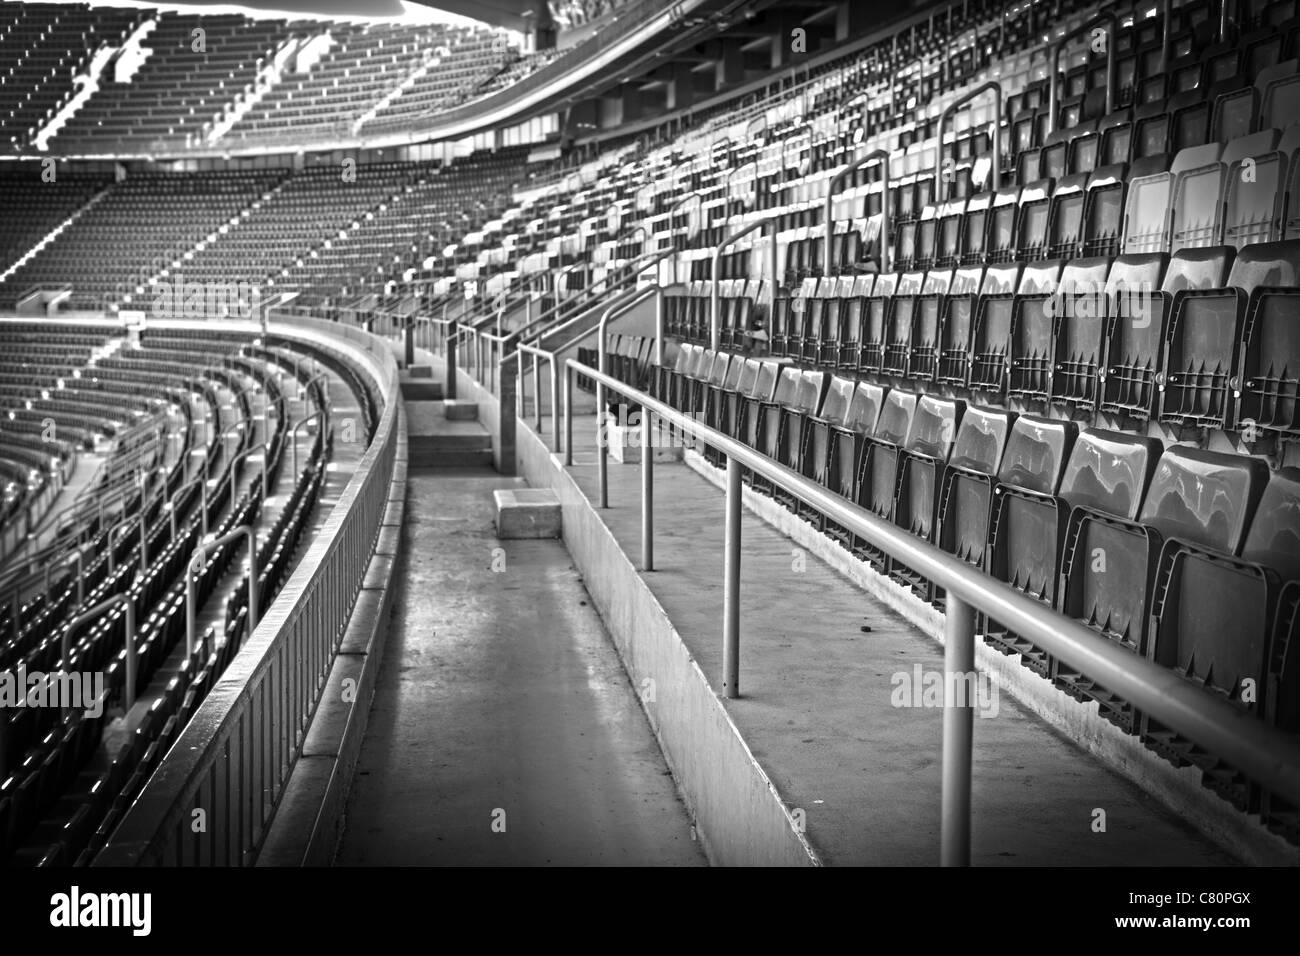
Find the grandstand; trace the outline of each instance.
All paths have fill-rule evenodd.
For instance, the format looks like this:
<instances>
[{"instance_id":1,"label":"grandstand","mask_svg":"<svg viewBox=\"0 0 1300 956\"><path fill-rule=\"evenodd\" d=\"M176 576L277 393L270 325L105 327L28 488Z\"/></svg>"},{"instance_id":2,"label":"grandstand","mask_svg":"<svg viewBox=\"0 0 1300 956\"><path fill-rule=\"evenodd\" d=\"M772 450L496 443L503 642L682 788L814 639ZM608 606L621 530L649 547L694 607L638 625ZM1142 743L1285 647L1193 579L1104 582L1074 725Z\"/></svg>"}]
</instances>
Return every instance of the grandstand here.
<instances>
[{"instance_id":1,"label":"grandstand","mask_svg":"<svg viewBox=\"0 0 1300 956\"><path fill-rule=\"evenodd\" d=\"M449 864L1226 866L1300 863L1300 233L1300 14L1294 0L1035 0L890 3L571 0L548 5L531 33L437 22L355 21L55 3L8 4L0 21L0 130L7 146L0 181L0 673L49 675L50 703L0 707L0 860L13 867ZM85 675L94 699L54 705L57 675Z\"/></svg>"}]
</instances>

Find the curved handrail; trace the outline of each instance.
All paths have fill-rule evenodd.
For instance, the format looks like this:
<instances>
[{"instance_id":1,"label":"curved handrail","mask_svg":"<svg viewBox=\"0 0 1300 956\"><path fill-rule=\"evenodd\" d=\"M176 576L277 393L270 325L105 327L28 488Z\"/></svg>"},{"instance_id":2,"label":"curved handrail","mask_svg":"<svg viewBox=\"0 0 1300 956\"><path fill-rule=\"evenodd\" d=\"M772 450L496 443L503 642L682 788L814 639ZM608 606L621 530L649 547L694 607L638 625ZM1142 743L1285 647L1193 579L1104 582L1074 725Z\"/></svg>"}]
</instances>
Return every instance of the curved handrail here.
<instances>
[{"instance_id":1,"label":"curved handrail","mask_svg":"<svg viewBox=\"0 0 1300 956\"><path fill-rule=\"evenodd\" d=\"M823 250L824 274L827 278L833 274L830 253L833 240L833 207L834 197L841 183L859 169L873 162L880 162L882 171L881 252L880 273L889 272L889 263L892 259L889 230L890 218L889 162L892 154L887 150L876 149L857 159L834 175L829 183L824 208L825 232L825 245Z\"/></svg>"},{"instance_id":2,"label":"curved handrail","mask_svg":"<svg viewBox=\"0 0 1300 956\"><path fill-rule=\"evenodd\" d=\"M634 290L630 297L623 297L622 301L610 304L603 313L597 326L598 340L598 367L602 373L607 373L608 358L605 333L608 323L617 317L627 313L645 299L652 297L656 300L655 315L656 341L656 364L662 364L662 344L664 295L662 287L657 283L639 290ZM601 441L599 445L598 465L602 498L600 508L607 508L608 483L607 479L608 457L607 442ZM596 388L596 407L598 416L604 416L604 386L598 382Z\"/></svg>"},{"instance_id":3,"label":"curved handrail","mask_svg":"<svg viewBox=\"0 0 1300 956\"><path fill-rule=\"evenodd\" d=\"M137 659L135 617L134 603L130 595L122 592L112 595L76 617L64 628L61 638L61 665L66 673L69 660L71 636L75 629L85 622L100 616L107 610L120 605L125 608L126 624L126 645L125 708L129 709L135 702Z\"/></svg>"},{"instance_id":4,"label":"curved handrail","mask_svg":"<svg viewBox=\"0 0 1300 956\"><path fill-rule=\"evenodd\" d=\"M1001 83L994 81L989 81L959 98L949 105L941 115L937 132L934 181L932 194L936 203L944 201L941 197L940 186L943 164L942 159L944 130L950 118L954 116L958 109L990 91L995 92L994 113L994 127L992 139L992 161L993 165L990 177L991 192L996 192L1001 183L1001 132L1004 106Z\"/></svg>"},{"instance_id":5,"label":"curved handrail","mask_svg":"<svg viewBox=\"0 0 1300 956\"><path fill-rule=\"evenodd\" d=\"M1049 104L1048 133L1056 132L1059 121L1059 66L1060 56L1065 46L1083 36L1091 34L1099 26L1106 25L1106 42L1107 72L1104 116L1110 114L1113 109L1115 74L1115 35L1117 27L1117 18L1113 12L1105 11L1067 34L1053 45L1050 59L1048 80L1049 88Z\"/></svg>"},{"instance_id":6,"label":"curved handrail","mask_svg":"<svg viewBox=\"0 0 1300 956\"><path fill-rule=\"evenodd\" d=\"M194 654L196 627L196 602L194 590L195 573L204 570L203 563L211 552L241 537L247 540L249 548L249 567L247 591L248 601L248 622L245 633L251 634L255 630L258 618L257 557L257 532L251 525L241 525L212 540L200 542L193 551L186 565L185 583L186 631L186 652L188 657Z\"/></svg>"},{"instance_id":7,"label":"curved handrail","mask_svg":"<svg viewBox=\"0 0 1300 956\"><path fill-rule=\"evenodd\" d=\"M780 281L779 268L778 236L779 218L775 216L766 216L744 227L739 231L723 238L712 254L711 269L710 320L710 338L711 348L716 351L720 346L719 314L720 310L719 272L721 256L724 250L732 246L739 240L756 231L770 226L771 251L771 281L769 285L769 300L770 314L775 314L776 291Z\"/></svg>"}]
</instances>

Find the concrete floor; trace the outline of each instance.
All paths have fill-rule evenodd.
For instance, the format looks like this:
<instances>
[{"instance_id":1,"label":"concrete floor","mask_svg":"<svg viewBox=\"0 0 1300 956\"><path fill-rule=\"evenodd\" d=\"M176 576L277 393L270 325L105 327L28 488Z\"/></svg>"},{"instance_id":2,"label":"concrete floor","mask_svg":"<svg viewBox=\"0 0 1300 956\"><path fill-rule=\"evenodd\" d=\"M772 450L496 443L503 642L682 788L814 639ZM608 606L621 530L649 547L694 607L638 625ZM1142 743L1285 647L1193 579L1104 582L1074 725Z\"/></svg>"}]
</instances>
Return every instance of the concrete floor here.
<instances>
[{"instance_id":1,"label":"concrete floor","mask_svg":"<svg viewBox=\"0 0 1300 956\"><path fill-rule=\"evenodd\" d=\"M941 708L893 706L894 674L942 670L942 650L903 618L746 510L742 519L740 699L724 702L745 739L789 806L805 810L807 836L827 864L837 865L932 865L939 861ZM1225 865L1236 862L1156 800L1075 746L1004 693L995 717L974 721L973 862L979 865ZM715 688L721 688L723 493L682 463L655 466L656 571L642 575ZM610 509L600 515L634 562L640 552L640 467L610 464ZM597 496L594 417L575 419L575 477L590 502ZM1098 810L1104 811L1105 832L1093 830ZM550 437L548 419L540 434Z\"/></svg>"},{"instance_id":2,"label":"concrete floor","mask_svg":"<svg viewBox=\"0 0 1300 956\"><path fill-rule=\"evenodd\" d=\"M497 541L493 530L492 489L520 486L518 481L485 470L432 474L412 472L408 487L403 570L398 587L392 625L347 809L345 831L335 862L342 865L704 865L705 858L639 702L561 540Z\"/></svg>"}]
</instances>

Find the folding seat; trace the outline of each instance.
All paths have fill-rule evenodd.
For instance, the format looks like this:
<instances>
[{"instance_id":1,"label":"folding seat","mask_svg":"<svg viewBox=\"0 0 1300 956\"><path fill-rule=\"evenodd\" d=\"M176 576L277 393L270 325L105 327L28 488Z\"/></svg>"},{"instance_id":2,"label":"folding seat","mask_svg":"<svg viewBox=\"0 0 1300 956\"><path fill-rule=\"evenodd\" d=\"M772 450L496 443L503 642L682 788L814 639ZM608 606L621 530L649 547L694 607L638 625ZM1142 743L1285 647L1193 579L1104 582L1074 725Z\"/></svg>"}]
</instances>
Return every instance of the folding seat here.
<instances>
[{"instance_id":1,"label":"folding seat","mask_svg":"<svg viewBox=\"0 0 1300 956\"><path fill-rule=\"evenodd\" d=\"M885 307L883 331L884 341L882 347L879 370L882 375L902 377L906 374L910 350L913 319L917 303L926 279L921 273L908 273L901 277L895 292Z\"/></svg>"},{"instance_id":2,"label":"folding seat","mask_svg":"<svg viewBox=\"0 0 1300 956\"><path fill-rule=\"evenodd\" d=\"M860 342L854 368L862 375L878 375L882 369L888 311L895 293L905 279L909 290L914 284L919 288L921 273L908 273L901 277L896 274L881 274L876 277L871 296L863 303L861 317Z\"/></svg>"},{"instance_id":3,"label":"folding seat","mask_svg":"<svg viewBox=\"0 0 1300 956\"><path fill-rule=\"evenodd\" d=\"M1050 199L1047 230L1047 256L1051 258L1075 258L1081 254L1083 242L1083 217L1085 206L1085 191L1089 178L1087 174L1065 176L1059 179Z\"/></svg>"},{"instance_id":4,"label":"folding seat","mask_svg":"<svg viewBox=\"0 0 1300 956\"><path fill-rule=\"evenodd\" d=\"M916 394L893 388L886 395L873 432L862 437L855 469L852 501L879 517L891 519L897 485L897 469L898 455L911 430L918 399ZM878 570L885 571L886 554L858 537L828 526L827 531L850 547L855 556L868 561Z\"/></svg>"},{"instance_id":5,"label":"folding seat","mask_svg":"<svg viewBox=\"0 0 1300 956\"><path fill-rule=\"evenodd\" d=\"M815 334L811 341L806 337L803 344L804 360L832 368L836 366L840 350L840 335L843 322L842 315L849 307L854 297L855 276L842 276L837 278L823 280L824 299L822 303L820 319L815 327Z\"/></svg>"},{"instance_id":6,"label":"folding seat","mask_svg":"<svg viewBox=\"0 0 1300 956\"><path fill-rule=\"evenodd\" d=\"M798 335L801 319L800 312L804 306L809 288L805 281L801 283L797 293L790 295L778 295L770 318L769 349L774 356L783 356L788 354L790 339ZM800 306L795 306L795 302L799 302Z\"/></svg>"},{"instance_id":7,"label":"folding seat","mask_svg":"<svg viewBox=\"0 0 1300 956\"><path fill-rule=\"evenodd\" d=\"M1151 597L1163 547L1170 538L1175 551L1184 543L1236 555L1267 480L1267 465L1256 459L1175 445L1161 454L1144 499L1130 504L1138 519L1117 513L1120 498L1099 508L1095 503L1075 505L1066 530L1060 582L1060 610L1138 655L1151 657L1151 630L1156 626ZM1058 683L1082 699L1097 699L1105 716L1131 732L1142 727L1131 706L1084 678L1057 670ZM1136 475L1141 456L1134 447L1130 475Z\"/></svg>"},{"instance_id":8,"label":"folding seat","mask_svg":"<svg viewBox=\"0 0 1300 956\"><path fill-rule=\"evenodd\" d=\"M1068 511L1056 496L1078 431L1074 422L1020 416L1013 422L994 485L990 515L987 569L991 575L1049 606L1054 606L1060 541ZM1006 655L1020 655L1023 664L1043 677L1051 677L1051 660L1045 652L996 621L987 620L983 628L986 642Z\"/></svg>"},{"instance_id":9,"label":"folding seat","mask_svg":"<svg viewBox=\"0 0 1300 956\"><path fill-rule=\"evenodd\" d=\"M1130 161L1134 112L1132 108L1123 108L1109 113L1097 123L1098 148L1097 165L1125 165Z\"/></svg>"},{"instance_id":10,"label":"folding seat","mask_svg":"<svg viewBox=\"0 0 1300 956\"><path fill-rule=\"evenodd\" d=\"M1300 241L1290 241L1247 246L1237 255L1226 286L1185 290L1173 300L1167 332L1163 375L1158 404L1158 420L1163 424L1184 428L1224 428L1233 421L1231 403L1241 383L1232 382L1238 369L1238 343L1243 337L1246 314L1291 313L1297 298L1282 289L1281 294L1267 290L1300 285Z\"/></svg>"},{"instance_id":11,"label":"folding seat","mask_svg":"<svg viewBox=\"0 0 1300 956\"><path fill-rule=\"evenodd\" d=\"M746 403L754 422L753 436L755 440L754 448L767 456L775 459L780 435L781 409L794 402L799 389L801 372L797 367L787 365L779 370L770 398L760 399L752 403Z\"/></svg>"},{"instance_id":12,"label":"folding seat","mask_svg":"<svg viewBox=\"0 0 1300 956\"><path fill-rule=\"evenodd\" d=\"M839 327L837 337L837 352L833 365L838 370L846 372L856 372L863 334L864 314L876 282L876 276L867 275L854 277L847 300L840 303L838 311Z\"/></svg>"},{"instance_id":13,"label":"folding seat","mask_svg":"<svg viewBox=\"0 0 1300 956\"><path fill-rule=\"evenodd\" d=\"M936 382L965 388L970 380L972 357L973 332L981 313L991 305L996 309L1004 308L998 304L1003 300L1009 302L1020 280L1021 266L1015 263L992 266L985 271L978 294L963 280L962 287L950 290L941 321Z\"/></svg>"},{"instance_id":14,"label":"folding seat","mask_svg":"<svg viewBox=\"0 0 1300 956\"><path fill-rule=\"evenodd\" d=\"M836 376L831 379L819 414L807 416L800 459L802 473L837 494L851 500L854 494L857 464L864 436L874 433L886 391L880 386ZM801 513L808 520L822 520L811 508L801 508Z\"/></svg>"},{"instance_id":15,"label":"folding seat","mask_svg":"<svg viewBox=\"0 0 1300 956\"><path fill-rule=\"evenodd\" d=\"M1088 176L1083 213L1083 230L1082 255L1086 257L1113 256L1118 254L1121 241L1126 183L1126 168L1122 166L1104 166L1096 169Z\"/></svg>"},{"instance_id":16,"label":"folding seat","mask_svg":"<svg viewBox=\"0 0 1300 956\"><path fill-rule=\"evenodd\" d=\"M1135 161L1132 166L1125 205L1122 249L1125 254L1152 252L1167 252L1169 244L1169 210L1175 172L1166 161L1169 157L1162 155Z\"/></svg>"},{"instance_id":17,"label":"folding seat","mask_svg":"<svg viewBox=\"0 0 1300 956\"><path fill-rule=\"evenodd\" d=\"M1253 243L1277 241L1283 237L1288 166L1296 148L1300 146L1300 127L1292 127L1278 144L1275 131L1268 130L1228 144L1223 158L1227 167L1223 200L1224 208L1224 243L1239 248Z\"/></svg>"},{"instance_id":18,"label":"folding seat","mask_svg":"<svg viewBox=\"0 0 1300 956\"><path fill-rule=\"evenodd\" d=\"M1016 225L1019 212L1020 191L1019 186L998 190L994 193L988 219L987 237L985 242L986 260L989 264L1013 262L1016 257Z\"/></svg>"},{"instance_id":19,"label":"folding seat","mask_svg":"<svg viewBox=\"0 0 1300 956\"><path fill-rule=\"evenodd\" d=\"M1028 263L1021 275L1015 295L1002 294L982 297L971 334L971 361L968 387L973 391L985 393L1000 401L1007 391L1011 372L1011 343L1015 334L1018 318L1025 308L1026 296L1055 293L1063 264L1058 260Z\"/></svg>"},{"instance_id":20,"label":"folding seat","mask_svg":"<svg viewBox=\"0 0 1300 956\"><path fill-rule=\"evenodd\" d=\"M1255 83L1260 97L1260 104L1258 129L1282 129L1290 125L1300 113L1300 60L1289 60L1261 72Z\"/></svg>"},{"instance_id":21,"label":"folding seat","mask_svg":"<svg viewBox=\"0 0 1300 956\"><path fill-rule=\"evenodd\" d=\"M1213 100L1209 136L1209 140L1223 143L1245 136L1258 130L1259 91L1249 86L1244 86L1237 89L1224 92Z\"/></svg>"},{"instance_id":22,"label":"folding seat","mask_svg":"<svg viewBox=\"0 0 1300 956\"><path fill-rule=\"evenodd\" d=\"M1009 435L1017 416L1015 412L969 405L965 409L941 484L935 543L943 550L982 570L986 563L986 546L993 499L993 480L1001 464Z\"/></svg>"},{"instance_id":23,"label":"folding seat","mask_svg":"<svg viewBox=\"0 0 1300 956\"><path fill-rule=\"evenodd\" d=\"M710 417L714 409L714 396L716 387L724 383L733 358L730 354L701 348L692 376L684 382L684 406L681 410L688 414L704 416L704 420L711 423ZM741 362L737 356L734 361Z\"/></svg>"},{"instance_id":24,"label":"folding seat","mask_svg":"<svg viewBox=\"0 0 1300 956\"><path fill-rule=\"evenodd\" d=\"M984 264L991 205L994 194L986 191L972 196L967 202L965 216L962 221L959 246L960 250L957 264L964 266Z\"/></svg>"},{"instance_id":25,"label":"folding seat","mask_svg":"<svg viewBox=\"0 0 1300 956\"><path fill-rule=\"evenodd\" d=\"M760 419L760 409L763 403L773 403L781 375L782 367L774 361L760 361L745 359L746 369L742 374L736 390L727 394L727 403L731 408L726 424L732 429L728 434L752 448L758 447ZM751 375L749 371L750 363L757 365L756 373Z\"/></svg>"},{"instance_id":26,"label":"folding seat","mask_svg":"<svg viewBox=\"0 0 1300 956\"><path fill-rule=\"evenodd\" d=\"M1181 249L1220 245L1222 237L1222 216L1221 201L1227 164L1243 157L1226 154L1218 143L1211 143L1178 153L1171 170L1174 180L1171 196L1169 235L1172 253ZM1276 145L1276 134L1270 131L1262 136L1269 144L1262 148L1271 149ZM1239 149L1243 143L1249 144L1253 138L1232 144Z\"/></svg>"},{"instance_id":27,"label":"folding seat","mask_svg":"<svg viewBox=\"0 0 1300 956\"><path fill-rule=\"evenodd\" d=\"M1237 470L1252 470L1260 488L1249 487L1245 504L1259 507L1231 514L1250 529L1230 524L1228 534L1214 542L1184 539L1182 525L1165 532L1151 602L1150 655L1154 661L1260 719L1265 716L1274 685L1276 650L1273 646L1276 611L1283 585L1300 574L1300 486L1295 469L1280 473L1264 486L1267 468L1262 461L1243 459ZM1241 809L1252 813L1259 809L1259 789L1214 754L1163 727L1148 716L1143 721L1143 743L1180 767L1190 762L1202 770L1204 784ZM1237 491L1247 480L1237 473L1224 480L1214 473L1207 479L1210 491ZM1183 514L1173 510L1184 525L1207 516L1203 513Z\"/></svg>"},{"instance_id":28,"label":"folding seat","mask_svg":"<svg viewBox=\"0 0 1300 956\"><path fill-rule=\"evenodd\" d=\"M816 351L817 334L831 281L817 278L806 278L801 282L798 302L792 306L794 322L788 335L785 355L806 360L815 357Z\"/></svg>"},{"instance_id":29,"label":"folding seat","mask_svg":"<svg viewBox=\"0 0 1300 956\"><path fill-rule=\"evenodd\" d=\"M965 406L963 401L922 394L918 402L908 437L898 457L897 470L897 488L892 514L893 523L932 543L937 512L939 483L956 438ZM933 584L892 556L886 563L886 570L894 579L911 588L926 601L934 598Z\"/></svg>"},{"instance_id":30,"label":"folding seat","mask_svg":"<svg viewBox=\"0 0 1300 956\"><path fill-rule=\"evenodd\" d=\"M764 453L793 470L800 471L802 464L800 458L804 446L803 433L809 418L819 412L831 378L826 372L804 370L796 375L798 380L793 399L776 408L764 405L760 427ZM766 482L761 483L756 479L754 483L756 488L770 491L789 508L793 510L793 499L787 493L769 488ZM775 435L772 423L774 416L777 420ZM783 377L787 370L782 370Z\"/></svg>"},{"instance_id":31,"label":"folding seat","mask_svg":"<svg viewBox=\"0 0 1300 956\"><path fill-rule=\"evenodd\" d=\"M961 199L948 202L936 210L936 235L935 248L932 265L937 268L951 268L957 265L960 256L964 222L969 200Z\"/></svg>"},{"instance_id":32,"label":"folding seat","mask_svg":"<svg viewBox=\"0 0 1300 956\"><path fill-rule=\"evenodd\" d=\"M1300 398L1300 326L1295 319L1300 313L1300 290L1278 286L1295 284L1294 275L1288 283L1283 275L1276 273L1263 277L1251 277L1257 283L1248 300L1238 348L1239 360L1237 381L1241 384L1232 425L1251 441L1264 436L1294 437L1300 434L1300 415L1296 406ZM1267 263L1273 249L1282 251L1276 258L1294 263L1297 239L1282 243L1249 247L1241 251L1240 258L1253 273L1259 266L1256 251L1260 249Z\"/></svg>"}]
</instances>

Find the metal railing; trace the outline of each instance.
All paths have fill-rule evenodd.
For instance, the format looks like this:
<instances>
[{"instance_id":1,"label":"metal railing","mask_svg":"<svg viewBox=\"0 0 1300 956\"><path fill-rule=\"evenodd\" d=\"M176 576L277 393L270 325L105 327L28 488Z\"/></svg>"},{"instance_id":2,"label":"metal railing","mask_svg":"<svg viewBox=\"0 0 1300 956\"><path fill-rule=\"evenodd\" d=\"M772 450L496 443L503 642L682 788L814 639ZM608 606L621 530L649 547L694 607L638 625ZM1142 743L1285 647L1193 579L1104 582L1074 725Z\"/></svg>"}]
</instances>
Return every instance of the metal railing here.
<instances>
[{"instance_id":1,"label":"metal railing","mask_svg":"<svg viewBox=\"0 0 1300 956\"><path fill-rule=\"evenodd\" d=\"M945 202L947 197L940 189L944 167L942 155L944 130L948 122L960 108L988 92L994 92L994 116L992 142L992 168L990 176L990 192L996 192L1001 186L1001 135L1004 104L1001 84L996 81L990 81L965 94L951 103L941 115L937 131L934 180L932 194L936 203Z\"/></svg>"},{"instance_id":2,"label":"metal railing","mask_svg":"<svg viewBox=\"0 0 1300 956\"><path fill-rule=\"evenodd\" d=\"M881 259L879 271L883 274L889 271L891 261L889 164L892 152L882 149L876 149L857 159L834 175L828 185L824 209L825 229L825 244L823 252L824 276L828 278L834 276L834 265L831 260L834 221L833 214L834 198L841 183L859 169L874 162L880 162L882 173L882 198L880 234L881 238Z\"/></svg>"},{"instance_id":3,"label":"metal railing","mask_svg":"<svg viewBox=\"0 0 1300 956\"><path fill-rule=\"evenodd\" d=\"M381 531L402 430L396 365L389 343L354 328L319 320L277 317L272 320L271 333L339 353L380 389L385 404L373 437L324 522L274 602L248 634L240 650L182 732L95 861L95 865L115 866L164 863L187 865L245 865L254 861L300 749ZM210 823L205 833L195 834L190 827L192 810L205 808Z\"/></svg>"},{"instance_id":4,"label":"metal railing","mask_svg":"<svg viewBox=\"0 0 1300 956\"><path fill-rule=\"evenodd\" d=\"M566 362L566 394L572 396L575 375L583 375L642 407L643 444L649 439L655 417L726 456L726 479L723 634L724 647L723 686L727 698L739 697L740 621L739 583L741 566L740 529L743 468L793 495L833 521L906 565L947 592L944 649L945 688L953 688L975 669L975 612L983 613L1089 677L1173 731L1194 741L1284 800L1300 804L1300 740L1261 720L1247 720L1229 701L1215 697L1171 671L1133 653L1074 620L832 492L731 437L617 379L571 359ZM974 700L958 703L946 695L943 721L941 862L945 865L969 865ZM653 454L642 454L642 527L643 565L652 568L653 510ZM572 464L573 440L572 401L565 401L566 463ZM600 499L608 501L607 475L601 472Z\"/></svg>"},{"instance_id":5,"label":"metal railing","mask_svg":"<svg viewBox=\"0 0 1300 956\"><path fill-rule=\"evenodd\" d=\"M1106 30L1106 78L1104 115L1109 115L1113 111L1115 78L1115 55L1117 19L1113 12L1107 11L1068 33L1052 46L1048 77L1049 99L1049 114L1047 131L1049 135L1057 130L1059 123L1059 70L1061 53L1068 44L1091 33L1104 25Z\"/></svg>"},{"instance_id":6,"label":"metal railing","mask_svg":"<svg viewBox=\"0 0 1300 956\"><path fill-rule=\"evenodd\" d=\"M764 217L723 238L712 254L711 265L710 314L710 338L711 348L716 351L720 346L720 262L723 251L757 230L763 229L769 231L771 280L768 285L769 299L769 316L775 316L777 292L780 284L779 265L779 217L773 215Z\"/></svg>"}]
</instances>

